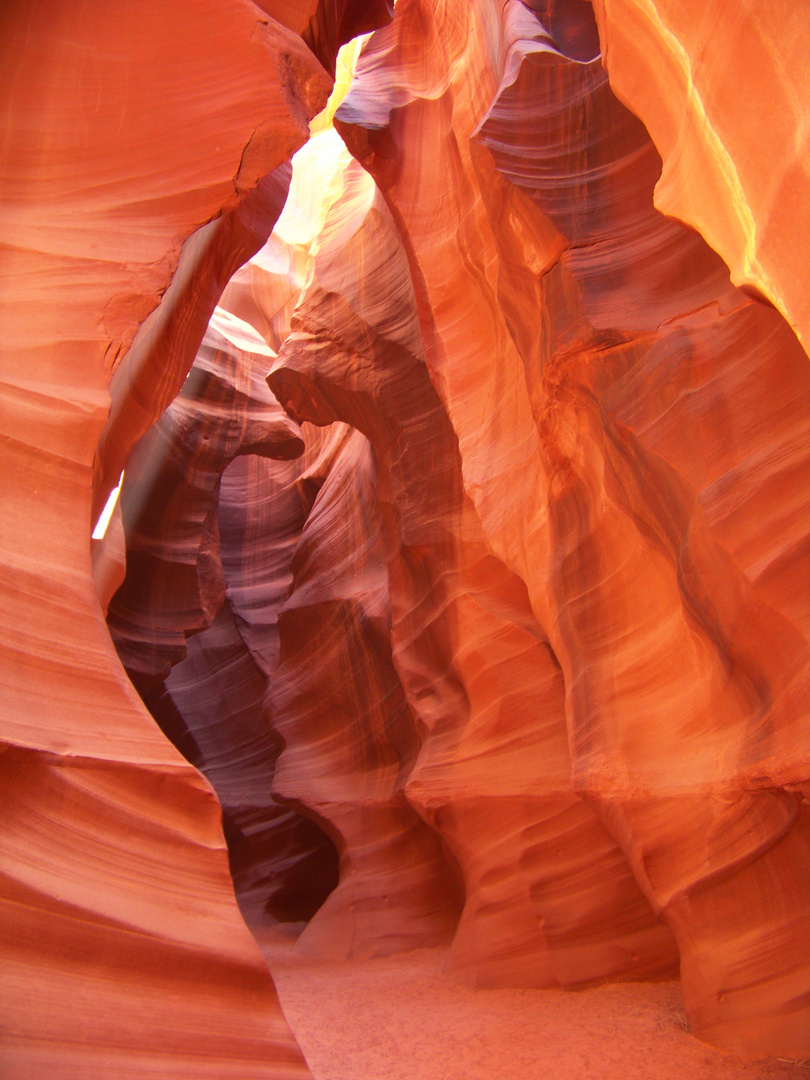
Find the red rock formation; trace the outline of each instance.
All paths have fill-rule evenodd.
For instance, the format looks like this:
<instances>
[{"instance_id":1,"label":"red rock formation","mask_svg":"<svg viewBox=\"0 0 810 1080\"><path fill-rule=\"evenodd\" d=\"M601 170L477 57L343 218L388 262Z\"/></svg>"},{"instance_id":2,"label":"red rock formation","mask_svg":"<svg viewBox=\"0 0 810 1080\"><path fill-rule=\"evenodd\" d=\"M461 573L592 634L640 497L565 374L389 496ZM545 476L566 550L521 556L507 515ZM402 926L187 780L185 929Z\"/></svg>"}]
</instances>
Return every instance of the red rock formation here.
<instances>
[{"instance_id":1,"label":"red rock formation","mask_svg":"<svg viewBox=\"0 0 810 1080\"><path fill-rule=\"evenodd\" d=\"M2 847L2 1072L9 1077L133 1077L169 1071L175 1076L304 1076L307 1070L281 1015L269 977L234 903L217 803L210 788L164 739L138 700L115 657L93 587L88 554L93 454L107 414L110 371L169 282L185 237L237 201L306 139L306 121L322 100L329 81L284 28L262 27L251 4L190 0L184 5L79 3L4 5L2 19L3 162L2 166L3 328L0 363L4 489L0 549L4 594L0 691L4 820ZM150 380L142 404L148 412L168 401ZM299 76L290 79L286 57L299 57Z\"/></svg>"},{"instance_id":2,"label":"red rock formation","mask_svg":"<svg viewBox=\"0 0 810 1080\"><path fill-rule=\"evenodd\" d=\"M335 842L340 855L340 883L298 941L301 949L336 958L365 957L447 942L457 919L455 890L437 839L406 802L403 787L418 747L414 722L391 658L385 542L375 489L376 473L368 441L357 431L347 431L334 445L329 473L310 514L293 561L293 589L279 615L280 663L269 683L268 721L284 743L274 778L274 794L319 821Z\"/></svg>"},{"instance_id":3,"label":"red rock formation","mask_svg":"<svg viewBox=\"0 0 810 1080\"><path fill-rule=\"evenodd\" d=\"M337 122L362 171L320 136L308 152L320 189L228 287L226 304L263 334L271 385L295 418L320 424L299 463L231 455L268 446L241 427L175 506L189 546L163 546L182 574L135 554L110 616L132 669L155 678L184 654L187 631L203 629L152 704L189 754L216 778L232 844L229 878L218 805L208 784L167 744L125 679L103 624L87 551L95 446L97 506L137 442L182 386L227 276L265 241L288 190L287 162L329 86L337 41L388 16L384 4L239 2L41 4L4 10L2 204L4 328L0 366L5 493L0 552L5 597L0 663L3 766L1 1060L8 1076L306 1076L232 894L236 880L248 918L299 917L316 893L295 893L323 843L294 810L324 826L341 851L340 883L301 940L310 949L363 956L443 940L455 929L455 876L465 891L450 958L456 972L479 985L565 985L667 974L678 952L692 1031L727 1048L810 1057L809 689L807 501L810 385L807 314L801 222L806 206L805 15L725 3L699 12L667 0L596 0L537 0L399 0L394 20L371 38ZM230 346L232 387L253 381L235 412L249 416L265 371ZM97 577L123 571L113 536ZM156 443L185 407L182 400L140 446ZM740 121L739 100L763 102L754 122ZM157 533L171 521L152 503ZM182 438L204 436L196 417Z\"/></svg>"},{"instance_id":4,"label":"red rock formation","mask_svg":"<svg viewBox=\"0 0 810 1080\"><path fill-rule=\"evenodd\" d=\"M287 196L290 176L289 162L285 162L261 180L236 209L215 219L194 233L183 246L176 272L158 307L144 321L122 364L116 369L110 384L111 410L97 449L93 520L98 517L136 442L179 393L200 345L219 298L231 275L266 242Z\"/></svg>"},{"instance_id":5,"label":"red rock formation","mask_svg":"<svg viewBox=\"0 0 810 1080\"><path fill-rule=\"evenodd\" d=\"M810 13L804 4L721 4L708 7L669 0L594 0L606 65L615 93L643 120L664 161L655 196L657 208L694 226L728 264L734 282L773 302L795 330L806 351L810 348L810 306L802 225L810 219L810 182L807 165L807 130L810 106L805 89L810 61ZM753 104L742 118L742 102Z\"/></svg>"},{"instance_id":6,"label":"red rock formation","mask_svg":"<svg viewBox=\"0 0 810 1080\"><path fill-rule=\"evenodd\" d=\"M712 494L744 502L764 480L756 449L763 425L776 443L793 440L791 467L765 473L772 488L795 505L807 476L805 421L799 415L809 376L794 338L773 313L731 289L723 266L698 238L654 213L652 202L657 160L644 131L611 96L597 62L570 61L522 4L506 4L500 26L487 5L400 5L393 26L374 35L361 59L356 82L338 114L350 145L379 179L410 254L428 367L458 436L464 480L492 549L526 584L533 611L562 667L574 783L622 846L643 891L679 940L685 996L695 1031L724 1045L806 1053L809 928L801 851L807 842L806 817L790 788L804 777L808 742L808 646L799 626L759 590L712 530ZM696 406L672 381L711 401L733 401L746 363L770 386L778 371L791 373L781 409L760 393L745 428L688 428ZM763 565L784 560L785 576L802 573L801 550L776 537ZM642 388L649 419L637 428L629 422ZM662 362L669 365L666 392L647 396ZM754 518L750 501L734 524ZM779 905L769 899L780 874ZM740 360L744 340L752 359Z\"/></svg>"},{"instance_id":7,"label":"red rock formation","mask_svg":"<svg viewBox=\"0 0 810 1080\"><path fill-rule=\"evenodd\" d=\"M229 604L224 603L211 627L188 640L186 658L174 667L165 685L144 689L144 701L165 732L190 761L204 773L213 786L222 807L231 873L242 914L252 930L277 921L298 922L310 919L337 884L337 858L332 844L317 826L273 798L273 779L279 748L262 715L267 680L256 665L237 628Z\"/></svg>"},{"instance_id":8,"label":"red rock formation","mask_svg":"<svg viewBox=\"0 0 810 1080\"><path fill-rule=\"evenodd\" d=\"M367 33L391 17L387 0L359 4L354 0L313 0L308 4L292 4L283 0L266 0L258 6L271 17L264 20L256 10L251 40L266 47L276 66L270 78L264 77L265 107L242 153L238 171L232 180L235 194L242 197L240 204L196 231L183 246L177 270L161 303L141 325L137 338L110 383L112 407L97 449L93 517L96 521L135 443L179 392L218 300L230 278L266 241L286 200L289 177L288 159L308 136L307 122L325 105L330 83L315 57L334 74L338 48L357 34ZM130 343L127 337L114 344L113 365ZM115 309L105 313L105 325L115 337ZM201 96L194 106L204 116L205 100ZM278 167L265 175L269 161ZM128 313L126 293L121 302ZM155 153L151 143L144 152ZM297 37L300 33L312 52Z\"/></svg>"},{"instance_id":9,"label":"red rock formation","mask_svg":"<svg viewBox=\"0 0 810 1080\"><path fill-rule=\"evenodd\" d=\"M572 791L559 668L528 606L523 585L487 553L472 508L464 496L457 443L426 371L407 262L392 220L368 176L350 164L317 242L308 282L269 382L296 417L323 423L342 418L363 430L374 448L380 512L364 511L365 527L348 527L373 492L334 503L331 534L345 535L354 594L370 572L355 566L371 529L381 531L380 569L386 564L392 614L393 660L420 733L421 750L404 752L388 734L406 797L448 845L462 875L467 901L453 945L452 965L477 985L578 985L607 977L637 977L672 970L672 945L638 891L622 855L590 810ZM301 620L298 577L307 578L335 577L334 541L317 543L319 532L329 534L326 508L306 528L295 587L280 620L282 650L298 654L294 674L283 664L270 688L271 718L287 742L275 785L287 791L287 761L294 751L295 795L323 812L322 775L329 771L326 733L316 728L313 708L325 698L321 679L329 679L331 713L343 709L373 715L360 678L305 675L312 633ZM383 893L392 907L394 884L420 862L415 840L399 840ZM341 738L344 777L369 758L358 732L341 723L330 738ZM358 904L343 936L365 943L368 915ZM355 889L383 891L363 867L352 867ZM346 616L342 635L321 615L326 642L357 635ZM404 705L389 690L379 696L389 712L389 729ZM336 893L324 914L347 921L346 902ZM364 826L376 848L387 836L367 815ZM402 935L403 912L383 910ZM292 742L286 733L293 724L309 736ZM368 735L386 726L382 719L361 725ZM389 927L385 942L398 940Z\"/></svg>"},{"instance_id":10,"label":"red rock formation","mask_svg":"<svg viewBox=\"0 0 810 1080\"><path fill-rule=\"evenodd\" d=\"M150 711L181 752L211 780L222 806L232 873L243 914L253 927L275 917L290 921L310 918L336 884L336 861L330 843L318 828L274 800L271 791L278 745L261 718L267 675L275 665L274 622L286 589L286 565L293 554L288 534L299 535L304 516L294 488L317 453L317 437L306 462L293 467L288 479L253 473L250 493L238 491L244 468L223 483L232 463L248 456L256 460L301 458L305 447L299 428L287 418L262 378L272 355L252 328L219 309L211 320L197 358L179 396L141 440L128 461L120 498L126 543L126 577L109 605L108 624L121 661ZM249 541L249 528L259 525L260 545ZM256 552L264 559L261 568L249 557ZM284 497L291 487L293 499L286 508ZM224 516L224 547L219 533Z\"/></svg>"},{"instance_id":11,"label":"red rock formation","mask_svg":"<svg viewBox=\"0 0 810 1080\"><path fill-rule=\"evenodd\" d=\"M263 376L273 354L248 325L222 312L213 315L200 350L180 393L158 422L144 435L130 458L122 487L121 502L127 546L127 575L109 607L108 624L120 658L131 675L161 680L185 653L185 636L210 625L225 599L225 581L219 554L218 498L222 473L237 456L251 454L284 460L301 456L305 447L297 425L290 421L266 387Z\"/></svg>"},{"instance_id":12,"label":"red rock formation","mask_svg":"<svg viewBox=\"0 0 810 1080\"><path fill-rule=\"evenodd\" d=\"M365 34L390 21L393 10L393 0L259 0L259 6L276 20L300 35L326 69L334 75L339 47L359 35Z\"/></svg>"}]
</instances>

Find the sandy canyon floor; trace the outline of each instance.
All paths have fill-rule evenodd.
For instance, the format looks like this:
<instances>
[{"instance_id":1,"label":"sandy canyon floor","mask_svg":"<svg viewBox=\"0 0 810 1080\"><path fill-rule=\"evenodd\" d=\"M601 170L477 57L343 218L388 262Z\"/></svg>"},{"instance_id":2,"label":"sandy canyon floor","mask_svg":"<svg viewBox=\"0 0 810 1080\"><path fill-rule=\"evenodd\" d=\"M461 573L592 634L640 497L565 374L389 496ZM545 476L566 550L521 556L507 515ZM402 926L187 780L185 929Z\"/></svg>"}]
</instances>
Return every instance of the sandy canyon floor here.
<instances>
[{"instance_id":1,"label":"sandy canyon floor","mask_svg":"<svg viewBox=\"0 0 810 1080\"><path fill-rule=\"evenodd\" d=\"M427 949L391 958L343 963L314 960L297 955L293 938L267 931L261 945L276 982L283 1009L309 1064L314 1080L767 1080L810 1080L810 1064L771 1058L743 1058L717 1050L689 1036L678 983L616 984L577 993L530 990L472 990L454 983L444 973L447 949Z\"/></svg>"}]
</instances>

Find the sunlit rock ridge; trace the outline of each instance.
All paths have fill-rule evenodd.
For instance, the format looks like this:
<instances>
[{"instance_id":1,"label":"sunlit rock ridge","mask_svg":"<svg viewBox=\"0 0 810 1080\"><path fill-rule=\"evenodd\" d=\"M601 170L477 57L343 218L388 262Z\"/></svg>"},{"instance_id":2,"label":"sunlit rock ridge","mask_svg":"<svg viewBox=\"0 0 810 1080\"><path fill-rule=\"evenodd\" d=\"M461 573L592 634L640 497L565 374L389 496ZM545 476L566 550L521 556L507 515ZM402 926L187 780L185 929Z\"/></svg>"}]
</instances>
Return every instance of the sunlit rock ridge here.
<instances>
[{"instance_id":1,"label":"sunlit rock ridge","mask_svg":"<svg viewBox=\"0 0 810 1080\"><path fill-rule=\"evenodd\" d=\"M4 1078L308 1077L255 939L276 922L299 924L298 950L337 961L447 945L449 975L474 986L575 989L615 980L680 979L692 1034L735 1052L810 1059L810 272L803 248L810 219L810 9L800 2L631 0L348 0L20 1L0 14L1 453L0 607L0 1072ZM119 498L103 539L90 533L124 469Z\"/></svg>"}]
</instances>

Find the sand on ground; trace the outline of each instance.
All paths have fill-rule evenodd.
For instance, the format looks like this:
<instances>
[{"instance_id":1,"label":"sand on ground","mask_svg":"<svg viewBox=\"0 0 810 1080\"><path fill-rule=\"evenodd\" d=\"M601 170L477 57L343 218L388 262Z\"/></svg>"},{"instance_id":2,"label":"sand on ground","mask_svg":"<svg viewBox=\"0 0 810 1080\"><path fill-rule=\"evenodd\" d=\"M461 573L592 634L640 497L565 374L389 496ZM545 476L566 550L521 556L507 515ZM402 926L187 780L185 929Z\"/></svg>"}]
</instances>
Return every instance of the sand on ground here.
<instances>
[{"instance_id":1,"label":"sand on ground","mask_svg":"<svg viewBox=\"0 0 810 1080\"><path fill-rule=\"evenodd\" d=\"M273 975L286 1016L316 1080L775 1080L810 1080L810 1065L773 1058L745 1058L715 1049L689 1035L678 983L620 983L578 992L538 990L474 990L454 982L444 972L448 949L425 949L393 957L343 963L309 959L295 952L294 940L280 928L261 932L259 942Z\"/></svg>"}]
</instances>

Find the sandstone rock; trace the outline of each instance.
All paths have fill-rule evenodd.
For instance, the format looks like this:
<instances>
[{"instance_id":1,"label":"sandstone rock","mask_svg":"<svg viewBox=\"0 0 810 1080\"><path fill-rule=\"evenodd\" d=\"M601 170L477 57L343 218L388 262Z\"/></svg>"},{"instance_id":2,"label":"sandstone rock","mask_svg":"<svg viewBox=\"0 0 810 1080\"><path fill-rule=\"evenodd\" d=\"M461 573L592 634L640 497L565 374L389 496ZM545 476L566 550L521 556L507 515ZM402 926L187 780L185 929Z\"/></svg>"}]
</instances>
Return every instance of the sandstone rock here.
<instances>
[{"instance_id":1,"label":"sandstone rock","mask_svg":"<svg viewBox=\"0 0 810 1080\"><path fill-rule=\"evenodd\" d=\"M229 605L226 601L211 626L187 641L187 656L173 668L165 684L144 689L144 701L163 729L188 760L203 772L214 788L222 808L232 878L242 914L252 930L277 922L301 922L311 918L337 884L337 858L332 844L316 825L273 799L272 786L279 746L261 715L267 680L256 665L237 628Z\"/></svg>"},{"instance_id":2,"label":"sandstone rock","mask_svg":"<svg viewBox=\"0 0 810 1080\"><path fill-rule=\"evenodd\" d=\"M778 607L779 589L766 595L722 545L720 490L739 507L735 555L760 534L750 498L765 478L793 504L808 474L803 419L759 394L755 421L728 438L687 425L687 396L674 389L657 398L657 367L667 355L669 380L697 379L710 397L722 384L733 401L742 365L792 371L786 402L806 400L806 370L791 332L767 309L731 289L726 270L698 238L654 213L652 197L657 161L645 133L610 94L597 61L570 60L522 4L506 4L500 22L486 5L414 4L399 7L395 24L372 37L361 58L354 87L336 115L351 146L378 179L403 236L414 280L427 365L458 437L464 481L492 551L526 583L532 611L561 666L574 789L590 802L624 850L640 886L679 941L685 993L695 1031L728 1047L806 1052L807 1007L798 988L806 977L810 928L800 861L807 829L795 798L778 790L800 780L808 744L808 649L802 626ZM793 446L790 465L760 463L755 449L760 422ZM805 570L801 549L777 536L759 568L785 560L786 579ZM639 372L627 408L657 414L636 428L618 401L630 369ZM728 911L733 866L741 905L719 933L714 910ZM668 890L650 873L664 828ZM776 870L791 864L776 912L767 900ZM712 389L697 372L709 363ZM760 926L777 952L758 940ZM740 361L743 338L753 357Z\"/></svg>"},{"instance_id":3,"label":"sandstone rock","mask_svg":"<svg viewBox=\"0 0 810 1080\"><path fill-rule=\"evenodd\" d=\"M287 586L287 564L292 555L289 532L298 537L303 521L295 486L317 453L321 438L288 478L253 475L249 493L239 491L244 469L225 481L230 465L245 456L257 460L302 458L305 446L299 427L287 418L262 378L273 354L251 327L218 308L210 322L199 353L179 395L139 443L128 462L120 498L126 543L126 576L109 607L108 625L122 663L161 728L190 762L202 770L213 785L222 806L232 874L243 914L252 927L277 918L290 921L309 919L336 884L336 859L331 843L317 827L274 800L271 793L278 743L261 718L267 675L275 665L275 619ZM222 515L226 528L223 548L219 529ZM292 487L292 507L284 497Z\"/></svg>"},{"instance_id":4,"label":"sandstone rock","mask_svg":"<svg viewBox=\"0 0 810 1080\"><path fill-rule=\"evenodd\" d=\"M710 10L667 0L594 0L607 70L616 93L643 121L663 158L663 169L655 194L657 208L695 227L728 264L734 282L773 302L794 329L807 352L810 338L810 309L800 223L810 219L810 182L808 178L806 133L810 106L802 87L807 83L810 14L804 5L719 4ZM741 121L741 102L758 103Z\"/></svg>"},{"instance_id":5,"label":"sandstone rock","mask_svg":"<svg viewBox=\"0 0 810 1080\"><path fill-rule=\"evenodd\" d=\"M130 458L120 494L127 548L126 578L109 606L108 625L121 660L130 674L161 681L185 652L185 636L210 625L225 599L225 581L219 554L218 496L222 473L236 456L252 454L283 459L300 457L305 447L297 425L290 421L266 387L263 376L273 354L250 326L221 311L212 317L200 350L180 393L158 422L143 437Z\"/></svg>"},{"instance_id":6,"label":"sandstone rock","mask_svg":"<svg viewBox=\"0 0 810 1080\"><path fill-rule=\"evenodd\" d=\"M247 4L192 0L184 5L83 3L5 5L2 17L3 161L2 165L3 325L0 383L2 393L3 511L0 531L3 601L0 705L5 819L2 844L3 1072L7 1077L106 1077L171 1071L174 1076L302 1077L308 1073L279 1009L270 978L234 902L217 804L209 785L167 743L139 701L115 657L93 586L88 549L94 447L107 418L110 373L170 280L182 243L196 227L235 207L247 188L278 165L306 138L307 98L280 77L279 39L256 34L256 12ZM151 381L145 390L147 412L167 402ZM274 132L268 141L251 139L258 130Z\"/></svg>"},{"instance_id":7,"label":"sandstone rock","mask_svg":"<svg viewBox=\"0 0 810 1080\"><path fill-rule=\"evenodd\" d=\"M360 35L365 34L390 21L393 13L393 0L310 0L258 0L258 5L275 19L299 34L325 68L334 75L339 47Z\"/></svg>"},{"instance_id":8,"label":"sandstone rock","mask_svg":"<svg viewBox=\"0 0 810 1080\"><path fill-rule=\"evenodd\" d=\"M113 375L110 385L111 412L99 441L96 460L96 486L93 509L95 521L138 440L159 417L181 389L224 288L232 274L266 242L286 198L290 179L290 164L285 161L257 184L236 209L214 220L192 234L182 248L176 272L159 305L142 324L129 352Z\"/></svg>"},{"instance_id":9,"label":"sandstone rock","mask_svg":"<svg viewBox=\"0 0 810 1080\"><path fill-rule=\"evenodd\" d=\"M426 827L405 799L403 787L418 746L414 722L391 658L390 621L385 544L375 490L376 475L368 441L358 431L348 431L336 448L331 467L312 509L293 560L293 588L279 615L280 662L269 684L266 717L283 744L274 779L274 795L318 820L336 843L340 856L340 882L299 940L297 948L331 958L366 957L434 945L448 940L457 919L455 890L436 835Z\"/></svg>"},{"instance_id":10,"label":"sandstone rock","mask_svg":"<svg viewBox=\"0 0 810 1080\"><path fill-rule=\"evenodd\" d=\"M377 475L361 484L362 458L353 466L357 494L324 505L329 483L317 500L294 562L294 589L279 619L283 662L270 686L270 719L285 740L275 787L328 816L339 777L342 803L352 804L387 742L391 779L446 845L461 876L466 900L450 961L458 973L476 985L581 985L604 978L636 978L673 971L673 943L643 899L615 842L572 789L559 666L530 610L523 584L487 551L471 503L465 498L457 442L426 370L407 261L390 214L370 179L354 163L342 166L343 182L314 247L313 265L285 343L267 381L296 418L325 423L341 419L364 431L374 452ZM332 943L341 933L363 951L370 933L402 946L403 912L396 909L395 885L422 862L415 836L400 838L383 887L353 855L353 849L379 851L389 832L366 811L360 837L338 820L353 885L351 918L340 888L304 935L305 947L325 949L325 917ZM344 607L368 588L375 561L381 595L371 608L378 622L390 604L393 662L416 726L407 742L398 733L405 701L391 671L372 703L365 683L380 682L384 669L362 641L370 635ZM327 598L342 605L327 616L313 606L328 586ZM448 888L433 870L434 905L447 901ZM326 655L350 649L336 674L326 670ZM377 553L365 552L376 533ZM320 656L318 675L306 673ZM329 715L347 718L333 727Z\"/></svg>"},{"instance_id":11,"label":"sandstone rock","mask_svg":"<svg viewBox=\"0 0 810 1080\"><path fill-rule=\"evenodd\" d=\"M808 892L810 714L807 303L801 225L806 212L806 18L798 5L689 5L653 0L399 0L395 18L369 39L336 122L356 161L322 128L301 157L318 181L314 192L286 164L325 99L339 41L389 19L388 6L337 2L101 5L9 5L2 17L4 319L0 379L4 487L0 704L5 824L1 845L3 1070L12 1077L306 1076L267 974L233 901L234 882L249 921L308 916L330 884L325 829L340 851L340 882L301 938L302 950L368 956L450 939L453 972L476 985L567 986L670 974L678 959L692 1031L728 1049L809 1058L810 906ZM164 727L217 784L231 847L230 877L218 805L210 786L161 736L117 662L92 582L87 530L127 462L125 509L94 558L103 606L124 573L122 529L130 528L127 579L109 611L124 656ZM253 253L225 290L218 364L230 373L211 398L184 381L228 277ZM140 530L132 528L132 493L151 467L163 477ZM269 368L272 389L302 427L255 413ZM277 463L278 438L302 457ZM182 469L162 454L186 446Z\"/></svg>"}]
</instances>

